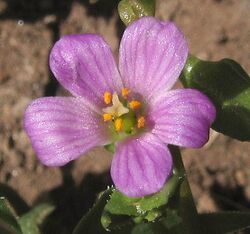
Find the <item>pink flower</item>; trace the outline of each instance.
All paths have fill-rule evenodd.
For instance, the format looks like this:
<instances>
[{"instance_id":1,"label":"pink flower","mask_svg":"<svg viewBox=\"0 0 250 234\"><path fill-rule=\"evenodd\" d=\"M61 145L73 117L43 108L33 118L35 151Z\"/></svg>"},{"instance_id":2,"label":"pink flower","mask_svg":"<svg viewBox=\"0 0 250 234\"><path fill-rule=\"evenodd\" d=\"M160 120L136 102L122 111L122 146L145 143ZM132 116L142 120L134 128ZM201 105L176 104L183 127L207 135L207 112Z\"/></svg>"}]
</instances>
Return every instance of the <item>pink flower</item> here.
<instances>
[{"instance_id":1,"label":"pink flower","mask_svg":"<svg viewBox=\"0 0 250 234\"><path fill-rule=\"evenodd\" d=\"M121 42L119 54L119 70L118 70L110 48L100 36L92 34L75 35L65 36L54 45L50 55L50 67L56 78L74 97L46 97L35 100L27 109L25 115L25 128L35 150L42 163L48 166L61 166L85 153L96 146L115 143L116 149L111 167L111 175L117 189L130 197L139 197L154 193L160 190L172 172L172 158L167 145L172 144L187 147L200 147L207 141L209 128L215 117L215 108L208 98L196 90L186 89L170 90L179 76L187 59L188 51L187 43L182 33L173 23L162 22L152 17L144 17L130 25L125 31Z\"/></svg>"}]
</instances>

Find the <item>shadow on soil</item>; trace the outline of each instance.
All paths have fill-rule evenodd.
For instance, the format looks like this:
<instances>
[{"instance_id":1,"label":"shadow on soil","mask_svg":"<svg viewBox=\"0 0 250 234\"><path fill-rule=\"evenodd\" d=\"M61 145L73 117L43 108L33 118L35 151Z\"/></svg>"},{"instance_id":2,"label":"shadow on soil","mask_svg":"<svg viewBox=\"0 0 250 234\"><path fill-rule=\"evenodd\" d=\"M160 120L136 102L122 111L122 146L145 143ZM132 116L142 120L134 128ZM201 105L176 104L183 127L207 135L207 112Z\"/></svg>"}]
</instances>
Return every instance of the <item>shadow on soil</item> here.
<instances>
[{"instance_id":1,"label":"shadow on soil","mask_svg":"<svg viewBox=\"0 0 250 234\"><path fill-rule=\"evenodd\" d=\"M240 186L234 188L226 187L223 186L216 182L215 182L211 188L210 187L210 192L218 207L222 210L235 211L235 210L242 211L250 211L250 202L246 197L244 194L244 188Z\"/></svg>"},{"instance_id":2,"label":"shadow on soil","mask_svg":"<svg viewBox=\"0 0 250 234\"><path fill-rule=\"evenodd\" d=\"M54 204L56 208L54 212L46 219L41 228L44 233L50 233L71 234L74 228L79 221L83 215L87 213L93 205L99 193L105 190L108 184L110 185L112 184L109 172L97 175L93 174L88 174L84 176L84 178L79 185L76 185L71 175L72 162L71 164L66 166L62 168L63 180L63 184L60 186L52 190L40 195L40 196L35 202L38 206L42 202L48 202ZM15 211L18 216L21 216L26 213L31 209L21 197L17 192L7 185L0 183L0 197L6 197ZM32 206L35 207L36 205Z\"/></svg>"},{"instance_id":3,"label":"shadow on soil","mask_svg":"<svg viewBox=\"0 0 250 234\"><path fill-rule=\"evenodd\" d=\"M50 196L45 199L56 205L56 209L49 217L44 225L43 229L44 233L53 233L68 234L72 233L73 229L84 214L86 214L93 205L99 193L107 188L107 186L112 184L109 172L97 175L93 174L88 174L84 176L84 178L79 185L76 185L72 177L71 169L73 164L72 163L62 168L63 179L63 183L61 186L54 189L43 195L43 193L36 203L39 204L44 198L44 196Z\"/></svg>"},{"instance_id":4,"label":"shadow on soil","mask_svg":"<svg viewBox=\"0 0 250 234\"><path fill-rule=\"evenodd\" d=\"M3 0L6 4L6 8L0 15L0 20L12 19L21 20L33 23L49 15L54 15L61 20L65 20L68 16L70 12L72 5L77 2L84 5L86 7L87 11L90 16L101 17L108 19L112 17L114 12L117 8L118 0L100 0L95 3L92 3L88 0L39 0L41 1L33 0Z\"/></svg>"},{"instance_id":5,"label":"shadow on soil","mask_svg":"<svg viewBox=\"0 0 250 234\"><path fill-rule=\"evenodd\" d=\"M50 216L44 226L44 233L54 233L67 234L72 233L73 229L82 216L88 211L93 204L98 193L106 189L107 184L111 184L109 173L106 173L98 175L90 174L86 175L80 185L76 185L72 177L71 169L73 164L71 162L70 164L62 168L63 180L63 184L59 187L40 195L40 196L35 203L38 204L42 201L50 201L54 203L57 208ZM51 44L52 46L60 37L60 26L68 17L74 3L79 3L86 7L88 16L102 17L108 20L113 16L118 4L119 0L98 0L96 3L92 4L87 0L29 0L2 0L5 4L6 8L0 12L0 21L11 20L15 20L20 23L28 23L32 24L38 22L44 23L45 17L52 16L53 20L49 21L49 23L45 23L52 33ZM2 196L7 196L20 215L28 211L30 209L20 196L12 189L9 186L0 184L0 189ZM58 83L50 71L49 79L44 89L44 96L53 96L56 94L58 87ZM117 20L117 33L120 37L124 28L120 20Z\"/></svg>"},{"instance_id":6,"label":"shadow on soil","mask_svg":"<svg viewBox=\"0 0 250 234\"><path fill-rule=\"evenodd\" d=\"M218 183L214 183L212 187L210 188L210 192L219 209L225 211L235 211L250 212L250 201L245 197L243 187L237 186L239 187L234 188L226 187L223 186ZM237 232L237 234L248 234L250 233L250 229L249 228L245 230Z\"/></svg>"}]
</instances>

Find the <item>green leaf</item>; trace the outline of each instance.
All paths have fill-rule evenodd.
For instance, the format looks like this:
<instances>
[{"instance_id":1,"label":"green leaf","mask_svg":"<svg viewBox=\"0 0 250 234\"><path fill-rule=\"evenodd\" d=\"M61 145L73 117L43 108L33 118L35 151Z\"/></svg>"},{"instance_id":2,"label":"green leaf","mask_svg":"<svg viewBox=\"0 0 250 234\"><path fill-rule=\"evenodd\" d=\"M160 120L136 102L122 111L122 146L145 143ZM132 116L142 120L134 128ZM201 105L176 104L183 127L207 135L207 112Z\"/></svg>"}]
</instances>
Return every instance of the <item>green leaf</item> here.
<instances>
[{"instance_id":1,"label":"green leaf","mask_svg":"<svg viewBox=\"0 0 250 234\"><path fill-rule=\"evenodd\" d=\"M118 215L141 216L145 216L148 211L154 210L162 206L167 204L170 197L172 197L176 189L179 184L181 179L176 171L173 175L168 181L164 187L157 193L152 195L139 198L134 198L128 197L118 191L114 189L113 190L112 194L110 199L105 207L105 211L114 214ZM152 213L150 217L152 218L153 216L157 217L157 215Z\"/></svg>"},{"instance_id":2,"label":"green leaf","mask_svg":"<svg viewBox=\"0 0 250 234\"><path fill-rule=\"evenodd\" d=\"M2 197L0 197L0 233L3 234L20 234L22 233L19 225L13 213L13 210L6 198Z\"/></svg>"},{"instance_id":3,"label":"green leaf","mask_svg":"<svg viewBox=\"0 0 250 234\"><path fill-rule=\"evenodd\" d=\"M41 232L39 228L39 227L45 220L54 210L55 209L54 205L48 203L44 203L37 206L31 210L27 213L20 217L20 218L18 221L20 225L23 232L23 233L28 234L40 234Z\"/></svg>"},{"instance_id":4,"label":"green leaf","mask_svg":"<svg viewBox=\"0 0 250 234\"><path fill-rule=\"evenodd\" d=\"M183 233L188 234L196 234L205 233L202 226L199 221L197 212L191 191L187 178L187 176L182 160L181 154L179 148L175 146L169 146L169 148L173 157L175 167L177 168L179 173L183 178L182 177L182 182L178 190L178 194L177 196L177 192L174 198L179 197L173 203L173 205L176 209L182 221L181 224L174 227L170 230L174 232L172 233L181 234Z\"/></svg>"},{"instance_id":5,"label":"green leaf","mask_svg":"<svg viewBox=\"0 0 250 234\"><path fill-rule=\"evenodd\" d=\"M182 220L178 215L176 210L173 210L167 209L166 216L154 222L144 223L137 225L133 228L132 234L180 234L185 234L187 233L183 232L183 226Z\"/></svg>"},{"instance_id":6,"label":"green leaf","mask_svg":"<svg viewBox=\"0 0 250 234\"><path fill-rule=\"evenodd\" d=\"M230 233L250 228L250 213L244 212L225 212L221 213L218 213L200 214L199 217L201 224L206 227L207 231L206 233L221 234Z\"/></svg>"},{"instance_id":7,"label":"green leaf","mask_svg":"<svg viewBox=\"0 0 250 234\"><path fill-rule=\"evenodd\" d=\"M217 111L217 117L212 127L217 131L242 141L250 140L250 77L238 63L230 59L223 59L217 62L203 61L193 56L189 56L186 64L181 76L181 80L184 86L188 88L194 88L199 90L208 96L212 100L216 107Z\"/></svg>"},{"instance_id":8,"label":"green leaf","mask_svg":"<svg viewBox=\"0 0 250 234\"><path fill-rule=\"evenodd\" d=\"M162 206L167 204L169 200L174 194L176 190L176 189L182 180L182 179L175 170L172 176L167 182L163 188L157 193L153 195L144 197L142 198L141 199L137 207L137 209L139 209L143 211L144 212L149 211L153 209L158 208Z\"/></svg>"},{"instance_id":9,"label":"green leaf","mask_svg":"<svg viewBox=\"0 0 250 234\"><path fill-rule=\"evenodd\" d=\"M175 227L181 224L182 226L182 219L178 214L176 210L172 210L168 209L167 212L167 216L164 221L164 226L166 226L170 231L170 229Z\"/></svg>"},{"instance_id":10,"label":"green leaf","mask_svg":"<svg viewBox=\"0 0 250 234\"><path fill-rule=\"evenodd\" d=\"M101 222L106 231L114 233L126 233L124 234L130 233L132 229L135 224L130 216L119 215L115 215L108 213L104 211L101 218ZM108 223L107 221L108 219Z\"/></svg>"},{"instance_id":11,"label":"green leaf","mask_svg":"<svg viewBox=\"0 0 250 234\"><path fill-rule=\"evenodd\" d=\"M103 192L99 198L96 203L92 208L87 214L83 216L75 228L73 232L73 234L97 234L95 233L102 234L107 234L105 233L114 234L129 234L132 227L131 222L127 223L128 219L121 216L117 216L115 217L116 221L111 219L115 218L109 215L111 214L105 213L104 208L107 202L110 198L111 192L112 194L112 189L107 189L107 190ZM112 226L113 231L107 230L104 228L111 226ZM117 224L114 225L110 225L113 221Z\"/></svg>"},{"instance_id":12,"label":"green leaf","mask_svg":"<svg viewBox=\"0 0 250 234\"><path fill-rule=\"evenodd\" d=\"M182 224L182 220L178 215L176 210L173 210L167 209L165 216L155 221L151 222L142 222L142 220L137 221L135 220L142 217L139 216L134 218L135 223L130 221L132 221L131 217L127 216L126 220L125 217L120 215L113 215L109 214L111 218L111 219L116 218L116 219L120 219L120 223L118 220L114 220L110 221L113 223L109 226L109 233L120 234L129 234L127 233L137 234L183 234L182 229L183 231ZM177 232L177 227L179 227L180 232ZM151 211L147 214L149 214L154 211Z\"/></svg>"},{"instance_id":13,"label":"green leaf","mask_svg":"<svg viewBox=\"0 0 250 234\"><path fill-rule=\"evenodd\" d=\"M108 151L112 153L116 152L115 151L115 147L114 143L110 143L112 144L105 145L104 148Z\"/></svg>"},{"instance_id":14,"label":"green leaf","mask_svg":"<svg viewBox=\"0 0 250 234\"><path fill-rule=\"evenodd\" d=\"M21 227L23 233L28 234L41 234L41 232L38 226L31 218L31 220L27 217L25 216L19 220L19 223Z\"/></svg>"},{"instance_id":15,"label":"green leaf","mask_svg":"<svg viewBox=\"0 0 250 234\"><path fill-rule=\"evenodd\" d=\"M24 201L14 189L5 184L0 183L0 197L4 197L9 199L8 200L12 206L13 207L15 207L15 210L18 215L22 214L26 212L28 212L29 208L25 201Z\"/></svg>"},{"instance_id":16,"label":"green leaf","mask_svg":"<svg viewBox=\"0 0 250 234\"><path fill-rule=\"evenodd\" d=\"M130 24L136 20L144 16L154 16L155 14L155 0L121 0L118 5L118 11L121 19L124 23L126 26Z\"/></svg>"},{"instance_id":17,"label":"green leaf","mask_svg":"<svg viewBox=\"0 0 250 234\"><path fill-rule=\"evenodd\" d=\"M107 189L109 190L104 191L96 203L88 213L84 216L82 218L79 222L75 229L74 228L73 234L84 234L82 233L90 234L94 234L99 233L97 234L107 233L103 227L101 223L101 218L103 211L104 207L109 199L112 191L112 189Z\"/></svg>"},{"instance_id":18,"label":"green leaf","mask_svg":"<svg viewBox=\"0 0 250 234\"><path fill-rule=\"evenodd\" d=\"M143 223L138 225L134 227L132 233L130 234L164 234L169 234L168 230L163 226L161 222L156 222L154 223Z\"/></svg>"},{"instance_id":19,"label":"green leaf","mask_svg":"<svg viewBox=\"0 0 250 234\"><path fill-rule=\"evenodd\" d=\"M188 183L187 178L185 178L180 187L179 196L179 200L177 204L179 215L180 216L182 220L182 225L180 230L180 226L177 226L175 231L176 233L195 234L205 233L202 226L199 221L198 216L190 188Z\"/></svg>"},{"instance_id":20,"label":"green leaf","mask_svg":"<svg viewBox=\"0 0 250 234\"><path fill-rule=\"evenodd\" d=\"M138 214L137 210L136 209L136 205L140 198L131 198L124 195L118 191L114 189L113 190L110 200L107 203L104 210L112 214L124 215L137 216Z\"/></svg>"},{"instance_id":21,"label":"green leaf","mask_svg":"<svg viewBox=\"0 0 250 234\"><path fill-rule=\"evenodd\" d=\"M148 221L148 222L152 222L156 220L158 218L162 216L162 211L158 209L152 209L151 211L150 209L144 217L144 219Z\"/></svg>"}]
</instances>

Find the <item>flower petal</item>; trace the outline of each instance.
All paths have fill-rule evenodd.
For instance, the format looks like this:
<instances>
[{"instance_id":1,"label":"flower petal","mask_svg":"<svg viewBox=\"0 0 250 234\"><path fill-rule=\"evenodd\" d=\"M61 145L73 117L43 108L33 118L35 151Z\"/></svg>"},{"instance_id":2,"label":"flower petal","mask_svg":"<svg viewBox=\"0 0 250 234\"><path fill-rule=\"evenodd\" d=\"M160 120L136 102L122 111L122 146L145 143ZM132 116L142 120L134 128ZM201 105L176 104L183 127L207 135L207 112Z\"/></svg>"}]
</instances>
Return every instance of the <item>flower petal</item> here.
<instances>
[{"instance_id":1,"label":"flower petal","mask_svg":"<svg viewBox=\"0 0 250 234\"><path fill-rule=\"evenodd\" d=\"M124 86L138 92L148 99L150 99L152 95L161 90L166 90L171 88L179 76L185 64L188 53L188 48L187 43L183 35L177 27L173 23L160 21L152 17L144 17L127 27L122 38L120 48L120 70L122 77Z\"/></svg>"},{"instance_id":2,"label":"flower petal","mask_svg":"<svg viewBox=\"0 0 250 234\"><path fill-rule=\"evenodd\" d=\"M149 112L149 118L154 125L152 133L158 136L164 143L181 146L199 148L207 142L209 134L209 129L215 118L216 112L215 107L207 97L197 90L191 89L176 89L168 92L164 95L160 97L153 103L151 103L151 109Z\"/></svg>"},{"instance_id":3,"label":"flower petal","mask_svg":"<svg viewBox=\"0 0 250 234\"><path fill-rule=\"evenodd\" d=\"M107 143L108 136L105 127L102 123L102 117L91 108L84 99L80 98L66 97L48 97L38 99L29 105L25 113L24 126L27 133L31 140L33 147L42 163L48 166L61 166L78 157L97 145L102 145Z\"/></svg>"},{"instance_id":4,"label":"flower petal","mask_svg":"<svg viewBox=\"0 0 250 234\"><path fill-rule=\"evenodd\" d=\"M82 35L70 35L62 37L54 46L50 55L50 67L53 73L60 83L75 96L82 96L86 97L90 100L94 100L98 102L102 101L102 98L105 91L120 91L122 85L120 76L110 48L101 36L93 34L84 34Z\"/></svg>"},{"instance_id":5,"label":"flower petal","mask_svg":"<svg viewBox=\"0 0 250 234\"><path fill-rule=\"evenodd\" d=\"M166 145L159 141L156 137L151 134L147 133L146 135L136 138L128 140L119 144L111 166L111 175L114 183L117 189L128 196L133 197L139 197L151 194L156 192L160 190L164 184L167 178L171 175L172 171L172 158L170 153Z\"/></svg>"}]
</instances>

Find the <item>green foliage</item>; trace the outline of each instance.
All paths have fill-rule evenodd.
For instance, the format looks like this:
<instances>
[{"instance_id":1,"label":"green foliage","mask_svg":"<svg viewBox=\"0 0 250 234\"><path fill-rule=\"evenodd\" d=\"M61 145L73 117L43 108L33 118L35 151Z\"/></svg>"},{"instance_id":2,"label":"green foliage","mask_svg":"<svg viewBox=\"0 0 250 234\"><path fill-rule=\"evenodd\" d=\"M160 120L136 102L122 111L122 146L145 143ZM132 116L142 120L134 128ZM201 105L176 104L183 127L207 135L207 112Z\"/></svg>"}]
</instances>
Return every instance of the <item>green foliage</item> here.
<instances>
[{"instance_id":1,"label":"green foliage","mask_svg":"<svg viewBox=\"0 0 250 234\"><path fill-rule=\"evenodd\" d=\"M107 189L107 190L103 192L98 200L91 210L81 219L76 227L73 232L73 234L81 234L83 233L90 234L101 233L99 234L106 233L106 232L101 223L101 218L104 207L109 199L109 197L112 191L112 189Z\"/></svg>"},{"instance_id":2,"label":"green foliage","mask_svg":"<svg viewBox=\"0 0 250 234\"><path fill-rule=\"evenodd\" d=\"M38 226L37 225L34 221L34 220L29 218L29 217L24 216L24 217L19 220L19 223L21 227L22 231L22 233L29 234L41 234L41 232Z\"/></svg>"},{"instance_id":3,"label":"green foliage","mask_svg":"<svg viewBox=\"0 0 250 234\"><path fill-rule=\"evenodd\" d=\"M83 234L81 233L90 234L96 234L94 233L102 234L106 233L117 234L127 234L131 233L136 234L143 234L150 233L155 234L170 233L172 234L177 232L169 231L177 225L181 224L181 219L176 212L169 209L166 210L166 217L163 218L154 222L141 222L137 224L128 216L120 215L106 216L105 210L105 206L108 202L112 193L117 191L113 189L108 189L101 195L99 199L93 207L91 211L88 212L86 216L81 219L74 231L73 234ZM105 230L102 225L109 227ZM112 219L109 218L112 217Z\"/></svg>"},{"instance_id":4,"label":"green foliage","mask_svg":"<svg viewBox=\"0 0 250 234\"><path fill-rule=\"evenodd\" d=\"M133 227L133 234L135 229L139 234L139 230L146 230L150 233L183 233L183 229L187 233L199 233L201 227L197 224L198 216L195 207L192 201L192 195L184 175L185 173L178 147L169 147L174 157L174 163L177 169L174 169L172 177L167 182L160 192L152 195L139 198L132 198L128 197L114 189L107 204L104 209L104 222L102 221L103 226L107 229L116 230L122 226L122 220L116 220L123 215L123 222ZM191 229L195 226L195 230ZM194 231L198 229L198 232Z\"/></svg>"},{"instance_id":5,"label":"green foliage","mask_svg":"<svg viewBox=\"0 0 250 234\"><path fill-rule=\"evenodd\" d=\"M39 226L42 225L42 224L48 216L49 215L53 212L55 208L53 205L46 203L45 203L37 206L31 210L27 213L20 217L21 218L17 221L20 225L23 233L28 234L41 234L41 232Z\"/></svg>"},{"instance_id":6,"label":"green foliage","mask_svg":"<svg viewBox=\"0 0 250 234\"><path fill-rule=\"evenodd\" d=\"M217 111L217 117L212 127L217 131L242 141L250 141L250 77L238 63L230 59L224 59L217 62L203 61L193 56L189 56L181 77L181 81L186 88L194 88L199 90L208 96L212 100L216 107Z\"/></svg>"},{"instance_id":7,"label":"green foliage","mask_svg":"<svg viewBox=\"0 0 250 234\"><path fill-rule=\"evenodd\" d=\"M12 206L13 207L15 207L15 212L16 210L17 215L28 212L29 208L25 201L23 200L15 190L8 186L4 184L0 183L0 197L4 197L7 198L9 202Z\"/></svg>"},{"instance_id":8,"label":"green foliage","mask_svg":"<svg viewBox=\"0 0 250 234\"><path fill-rule=\"evenodd\" d=\"M155 222L141 223L138 225L134 226L134 227L131 233L134 234L181 234L185 233L183 231L183 225L182 220L179 216L176 211L168 210L167 209L166 215L165 217Z\"/></svg>"},{"instance_id":9,"label":"green foliage","mask_svg":"<svg viewBox=\"0 0 250 234\"><path fill-rule=\"evenodd\" d=\"M124 23L126 26L130 24L136 20L144 16L154 16L155 14L155 0L121 0L119 3L118 7L118 11L121 19Z\"/></svg>"},{"instance_id":10,"label":"green foliage","mask_svg":"<svg viewBox=\"0 0 250 234\"><path fill-rule=\"evenodd\" d=\"M7 199L3 197L0 197L0 233L3 234L20 234L22 233L20 227L17 222L13 209L10 205Z\"/></svg>"},{"instance_id":11,"label":"green foliage","mask_svg":"<svg viewBox=\"0 0 250 234\"><path fill-rule=\"evenodd\" d=\"M105 212L105 207L109 202L110 197L112 197L112 190L116 195L117 191L113 189L109 189L105 191L96 203L91 211L85 216L81 220L72 234L96 234L94 233L103 234L107 233L116 234L163 234L201 234L199 233L208 234L219 234L230 233L248 228L250 227L250 213L242 212L229 212L205 214L197 214L190 200L190 191L186 180L184 180L177 195L178 199L175 200L174 204L167 204L162 210L164 215L159 218L152 221L143 219L139 220L140 216L136 216L138 223L130 217L122 215L112 215ZM106 225L106 230L102 227Z\"/></svg>"},{"instance_id":12,"label":"green foliage","mask_svg":"<svg viewBox=\"0 0 250 234\"><path fill-rule=\"evenodd\" d=\"M185 174L180 153L177 147L170 147L174 159L174 163L177 168L174 171L173 175L160 192L153 195L139 198L133 198L127 197L113 188L109 188L100 195L96 203L93 207L80 221L73 232L73 234L103 234L107 233L116 234L190 234L220 234L229 233L250 228L250 213L242 212L230 212L207 214L197 214L190 189ZM45 203L37 206L19 217L15 213L14 209L4 197L0 197L0 234L42 234L40 228L48 216L55 208L53 205Z\"/></svg>"},{"instance_id":13,"label":"green foliage","mask_svg":"<svg viewBox=\"0 0 250 234\"><path fill-rule=\"evenodd\" d=\"M2 197L0 199L0 233L3 234L41 234L39 227L44 221L50 213L54 210L54 206L50 204L41 204L36 207L20 217L16 217L18 216L14 215L15 212L14 209L7 200L6 198Z\"/></svg>"},{"instance_id":14,"label":"green foliage","mask_svg":"<svg viewBox=\"0 0 250 234\"><path fill-rule=\"evenodd\" d=\"M103 233L120 234L183 234L222 234L236 231L250 227L250 213L240 213L231 212L208 214L198 214L195 207L189 185L185 176L185 172L178 147L170 147L174 160L174 164L178 170L177 174L176 169L173 177L168 181L163 189L158 193L151 196L140 198L129 198L119 192L114 188L106 190L99 199L91 211L85 216L81 220L73 234L79 234L83 233L88 234Z\"/></svg>"},{"instance_id":15,"label":"green foliage","mask_svg":"<svg viewBox=\"0 0 250 234\"><path fill-rule=\"evenodd\" d=\"M114 143L110 143L112 144L105 145L104 148L108 151L112 153L116 152L115 151L115 147Z\"/></svg>"},{"instance_id":16,"label":"green foliage","mask_svg":"<svg viewBox=\"0 0 250 234\"><path fill-rule=\"evenodd\" d=\"M84 216L82 218L74 229L73 234L103 234L107 233L116 234L126 234L130 233L131 227L131 226L126 227L126 222L124 222L124 219L120 224L121 228L117 230L113 231L109 231L105 230L102 224L103 223L109 223L109 217L105 217L103 214L103 211L106 204L109 199L112 192L112 189L108 188L107 190L102 193L97 201L94 205L92 209ZM122 220L122 217L118 217L118 219Z\"/></svg>"},{"instance_id":17,"label":"green foliage","mask_svg":"<svg viewBox=\"0 0 250 234\"><path fill-rule=\"evenodd\" d=\"M157 193L152 195L139 198L134 198L128 197L118 191L114 189L110 198L110 199L105 207L105 211L112 214L118 215L141 216L147 215L147 212L160 207L168 203L169 198L172 197L180 181L178 173L175 172L173 175L162 189Z\"/></svg>"}]
</instances>

